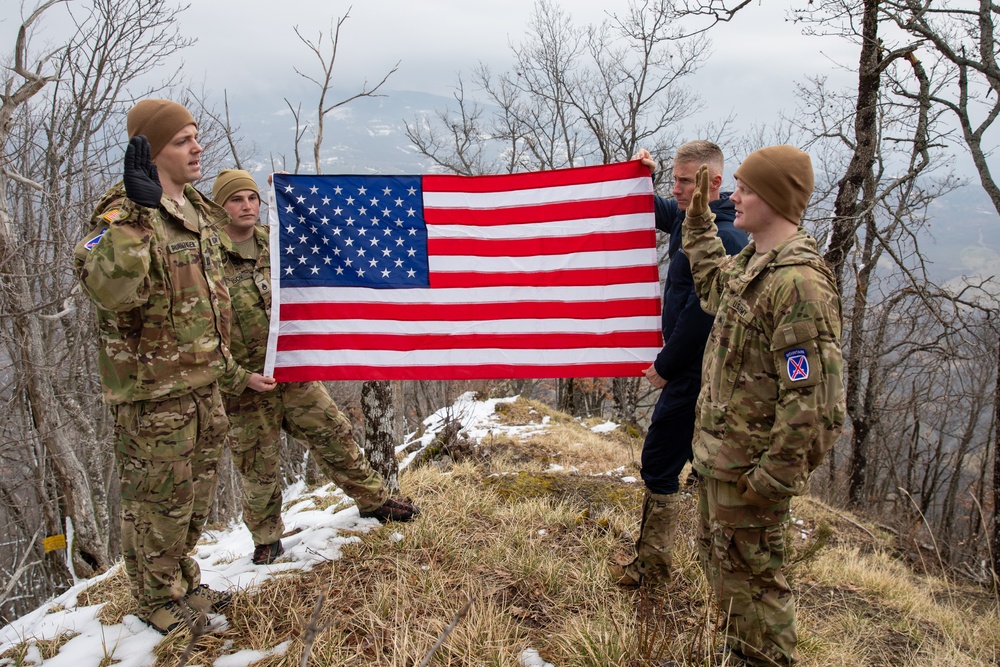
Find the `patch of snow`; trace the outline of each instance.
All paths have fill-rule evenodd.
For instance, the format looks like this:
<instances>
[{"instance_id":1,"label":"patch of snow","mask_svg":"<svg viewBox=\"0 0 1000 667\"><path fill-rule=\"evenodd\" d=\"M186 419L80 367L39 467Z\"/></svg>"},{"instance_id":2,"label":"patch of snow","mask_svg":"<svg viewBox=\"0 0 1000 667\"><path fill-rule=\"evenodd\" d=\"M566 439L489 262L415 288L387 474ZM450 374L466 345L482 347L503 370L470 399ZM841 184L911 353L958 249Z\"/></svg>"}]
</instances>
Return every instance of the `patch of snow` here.
<instances>
[{"instance_id":1,"label":"patch of snow","mask_svg":"<svg viewBox=\"0 0 1000 667\"><path fill-rule=\"evenodd\" d=\"M605 433L613 431L618 428L619 425L610 421L591 427L590 431L597 433Z\"/></svg>"},{"instance_id":2,"label":"patch of snow","mask_svg":"<svg viewBox=\"0 0 1000 667\"><path fill-rule=\"evenodd\" d=\"M281 656L285 654L290 644L290 641L286 641L264 651L244 649L232 654L222 656L213 663L214 667L245 667L269 657L276 656Z\"/></svg>"},{"instance_id":3,"label":"patch of snow","mask_svg":"<svg viewBox=\"0 0 1000 667\"><path fill-rule=\"evenodd\" d=\"M555 667L552 664L547 662L540 657L538 651L532 648L528 648L523 651L519 657L519 664L523 667Z\"/></svg>"}]
</instances>

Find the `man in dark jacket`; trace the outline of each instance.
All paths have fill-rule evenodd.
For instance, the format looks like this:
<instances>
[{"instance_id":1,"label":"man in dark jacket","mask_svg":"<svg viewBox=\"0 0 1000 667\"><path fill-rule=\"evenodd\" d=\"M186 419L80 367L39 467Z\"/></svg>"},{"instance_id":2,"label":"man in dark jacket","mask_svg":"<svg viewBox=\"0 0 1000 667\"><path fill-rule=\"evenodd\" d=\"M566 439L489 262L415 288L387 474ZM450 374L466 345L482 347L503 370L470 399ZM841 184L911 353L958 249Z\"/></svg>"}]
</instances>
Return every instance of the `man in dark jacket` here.
<instances>
[{"instance_id":1,"label":"man in dark jacket","mask_svg":"<svg viewBox=\"0 0 1000 667\"><path fill-rule=\"evenodd\" d=\"M727 193L720 193L724 163L723 153L716 144L701 139L682 144L674 155L672 199L657 197L655 201L656 228L669 235L667 274L664 287L662 317L663 347L645 374L650 383L662 390L654 410L641 455L641 475L646 487L640 533L635 557L628 565L612 567L617 583L626 586L666 582L671 576L671 551L678 520L679 476L685 464L691 459L696 403L701 383L701 368L705 344L715 319L702 310L695 289L689 262L681 247L681 231L685 213L695 189L698 169L703 164L709 165L711 209L715 215L720 237L729 253L735 254L747 244L747 235L733 226L735 211ZM657 165L648 151L641 149L633 159L639 159L654 172Z\"/></svg>"}]
</instances>

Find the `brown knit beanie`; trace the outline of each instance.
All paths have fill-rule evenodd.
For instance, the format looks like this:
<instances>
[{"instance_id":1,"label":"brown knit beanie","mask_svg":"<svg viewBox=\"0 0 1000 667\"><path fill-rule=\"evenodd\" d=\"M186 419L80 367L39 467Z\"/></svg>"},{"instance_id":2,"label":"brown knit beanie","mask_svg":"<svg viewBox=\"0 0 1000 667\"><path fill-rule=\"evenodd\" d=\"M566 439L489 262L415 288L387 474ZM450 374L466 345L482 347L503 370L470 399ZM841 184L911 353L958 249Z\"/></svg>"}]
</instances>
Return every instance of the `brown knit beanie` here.
<instances>
[{"instance_id":1,"label":"brown knit beanie","mask_svg":"<svg viewBox=\"0 0 1000 667\"><path fill-rule=\"evenodd\" d=\"M795 147L787 145L779 145L760 149L748 155L735 172L734 176L765 200L779 215L799 225L814 188L814 175L809 155Z\"/></svg>"},{"instance_id":2,"label":"brown knit beanie","mask_svg":"<svg viewBox=\"0 0 1000 667\"><path fill-rule=\"evenodd\" d=\"M172 101L160 99L147 99L139 102L130 110L127 116L127 130L129 139L138 135L144 135L149 142L151 150L151 157L155 158L161 150L181 129L190 124L197 124L194 118L184 106Z\"/></svg>"},{"instance_id":3,"label":"brown knit beanie","mask_svg":"<svg viewBox=\"0 0 1000 667\"><path fill-rule=\"evenodd\" d=\"M251 190L259 195L259 189L252 175L245 170L229 169L221 171L216 178L212 187L212 199L221 206L235 193L244 190Z\"/></svg>"}]
</instances>

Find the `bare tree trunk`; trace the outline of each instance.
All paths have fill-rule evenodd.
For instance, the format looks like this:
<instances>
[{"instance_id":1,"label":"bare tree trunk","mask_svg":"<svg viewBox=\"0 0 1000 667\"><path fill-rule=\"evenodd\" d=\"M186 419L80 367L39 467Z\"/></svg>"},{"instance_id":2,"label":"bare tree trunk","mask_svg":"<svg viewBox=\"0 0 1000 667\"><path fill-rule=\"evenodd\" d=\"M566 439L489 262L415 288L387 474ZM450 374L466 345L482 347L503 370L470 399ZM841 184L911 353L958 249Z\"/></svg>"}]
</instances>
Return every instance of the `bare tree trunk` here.
<instances>
[{"instance_id":1,"label":"bare tree trunk","mask_svg":"<svg viewBox=\"0 0 1000 667\"><path fill-rule=\"evenodd\" d=\"M1000 361L997 365L997 379L995 388L994 405L993 454L993 513L989 535L991 550L991 563L994 576L994 586L1000 585L1000 533ZM997 359L1000 360L1000 343L998 343L998 352Z\"/></svg>"},{"instance_id":2,"label":"bare tree trunk","mask_svg":"<svg viewBox=\"0 0 1000 667\"><path fill-rule=\"evenodd\" d=\"M865 351L866 319L870 274L874 267L873 257L875 237L875 228L873 216L865 215L868 225L865 241L863 268L858 272L857 283L854 294L853 317L849 331L851 352L846 361L846 377L845 398L852 425L851 450L848 465L848 502L855 507L861 506L867 477L868 451L872 417L865 408L866 401L862 402L863 383L863 367L872 361Z\"/></svg>"},{"instance_id":3,"label":"bare tree trunk","mask_svg":"<svg viewBox=\"0 0 1000 667\"><path fill-rule=\"evenodd\" d=\"M621 377L612 379L612 390L614 409L613 420L618 423L628 425L633 427L637 426L636 412L639 398L640 382L641 378Z\"/></svg>"},{"instance_id":4,"label":"bare tree trunk","mask_svg":"<svg viewBox=\"0 0 1000 667\"><path fill-rule=\"evenodd\" d=\"M837 278L838 287L842 288L844 266L854 241L859 206L858 197L867 179L871 178L878 138L877 105L880 89L881 70L879 61L878 26L878 0L864 0L862 44L859 63L858 94L856 103L854 128L855 132L854 152L846 173L839 183L839 188L834 207L834 224L830 242L825 258Z\"/></svg>"},{"instance_id":5,"label":"bare tree trunk","mask_svg":"<svg viewBox=\"0 0 1000 667\"><path fill-rule=\"evenodd\" d=\"M391 381L379 380L381 381L366 381L362 388L362 403L365 422L366 439L365 450L370 464L382 476L384 483L390 494L398 494L400 490L398 478L398 462L395 455L395 446L398 442L393 438L394 424L394 408L392 400L393 395Z\"/></svg>"},{"instance_id":6,"label":"bare tree trunk","mask_svg":"<svg viewBox=\"0 0 1000 667\"><path fill-rule=\"evenodd\" d=\"M406 434L404 414L404 400L403 383L399 381L390 382L391 388L391 394L390 405L394 408L399 405L401 409L393 409L393 414L391 434L392 441L394 444L401 444Z\"/></svg>"},{"instance_id":7,"label":"bare tree trunk","mask_svg":"<svg viewBox=\"0 0 1000 667\"><path fill-rule=\"evenodd\" d=\"M576 379L572 378L560 379L558 382L558 398L557 405L559 410L571 415L576 415Z\"/></svg>"},{"instance_id":8,"label":"bare tree trunk","mask_svg":"<svg viewBox=\"0 0 1000 667\"><path fill-rule=\"evenodd\" d=\"M851 342L846 371L846 403L852 426L852 447L848 467L848 499L851 506L860 507L867 479L868 449L872 417L861 400L868 392L864 390L863 367L869 360L864 350L865 321L868 310L868 292L878 230L873 212L876 194L874 167L879 141L878 111L882 66L878 34L879 22L879 0L864 0L857 92L855 107L853 153L847 171L839 183L834 208L834 219L830 242L824 258L835 274L839 289L843 289L843 272L859 226L863 222L866 226L864 257L857 280L849 332Z\"/></svg>"},{"instance_id":9,"label":"bare tree trunk","mask_svg":"<svg viewBox=\"0 0 1000 667\"><path fill-rule=\"evenodd\" d=\"M76 430L63 419L44 349L45 341L38 319L35 305L30 299L31 290L26 277L29 272L22 255L14 250L11 240L12 221L6 197L0 197L0 283L3 289L4 311L14 313L14 329L19 341L20 358L16 360L33 420L33 427L53 464L62 514L74 519L74 542L69 546L76 575L89 577L108 568L111 564L104 528L97 524L92 491L86 467L74 449ZM0 172L0 192L7 192L6 177ZM83 433L83 442L89 441Z\"/></svg>"}]
</instances>

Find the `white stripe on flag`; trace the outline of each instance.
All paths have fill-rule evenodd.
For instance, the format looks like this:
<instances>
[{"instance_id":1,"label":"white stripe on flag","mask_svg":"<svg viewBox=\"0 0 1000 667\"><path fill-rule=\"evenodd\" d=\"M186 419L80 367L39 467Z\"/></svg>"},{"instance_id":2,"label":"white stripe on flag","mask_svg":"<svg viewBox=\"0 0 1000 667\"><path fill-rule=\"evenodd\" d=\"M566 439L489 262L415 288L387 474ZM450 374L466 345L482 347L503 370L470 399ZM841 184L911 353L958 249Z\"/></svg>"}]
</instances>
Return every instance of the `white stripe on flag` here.
<instances>
[{"instance_id":1,"label":"white stripe on flag","mask_svg":"<svg viewBox=\"0 0 1000 667\"><path fill-rule=\"evenodd\" d=\"M281 335L340 333L372 333L396 335L507 334L518 333L538 334L551 333L584 333L605 334L630 331L646 331L659 325L658 318L653 315L632 317L594 319L590 320L558 318L540 320L532 319L449 321L411 321L355 319L331 320L293 320L280 323Z\"/></svg>"},{"instance_id":2,"label":"white stripe on flag","mask_svg":"<svg viewBox=\"0 0 1000 667\"><path fill-rule=\"evenodd\" d=\"M632 363L652 359L659 352L659 348L598 348L563 350L555 349L531 349L476 348L449 350L421 350L417 353L406 351L341 350L327 351L306 350L302 351L279 351L277 366L318 366L322 367L381 366L413 367L436 366L456 366L481 363L487 358L493 364L528 366L572 365L578 363Z\"/></svg>"},{"instance_id":3,"label":"white stripe on flag","mask_svg":"<svg viewBox=\"0 0 1000 667\"><path fill-rule=\"evenodd\" d=\"M516 301L565 302L613 301L650 297L650 287L649 283L629 283L594 287L561 286L557 287L492 287L470 288L408 289L391 289L357 288L347 289L336 287L296 288L282 288L282 302L289 304L328 303L375 303L398 304L447 303L500 303Z\"/></svg>"},{"instance_id":4,"label":"white stripe on flag","mask_svg":"<svg viewBox=\"0 0 1000 667\"><path fill-rule=\"evenodd\" d=\"M515 273L617 267L644 266L649 264L649 249L612 251L516 257L493 257L445 255L441 256L430 256L428 260L431 273L442 272Z\"/></svg>"},{"instance_id":5,"label":"white stripe on flag","mask_svg":"<svg viewBox=\"0 0 1000 667\"><path fill-rule=\"evenodd\" d=\"M649 228L648 214L625 214L603 218L592 218L575 220L498 226L485 226L450 224L427 224L428 239L446 238L469 239L502 239L509 240L527 238L548 238L578 236L593 233L602 233L644 230Z\"/></svg>"}]
</instances>

